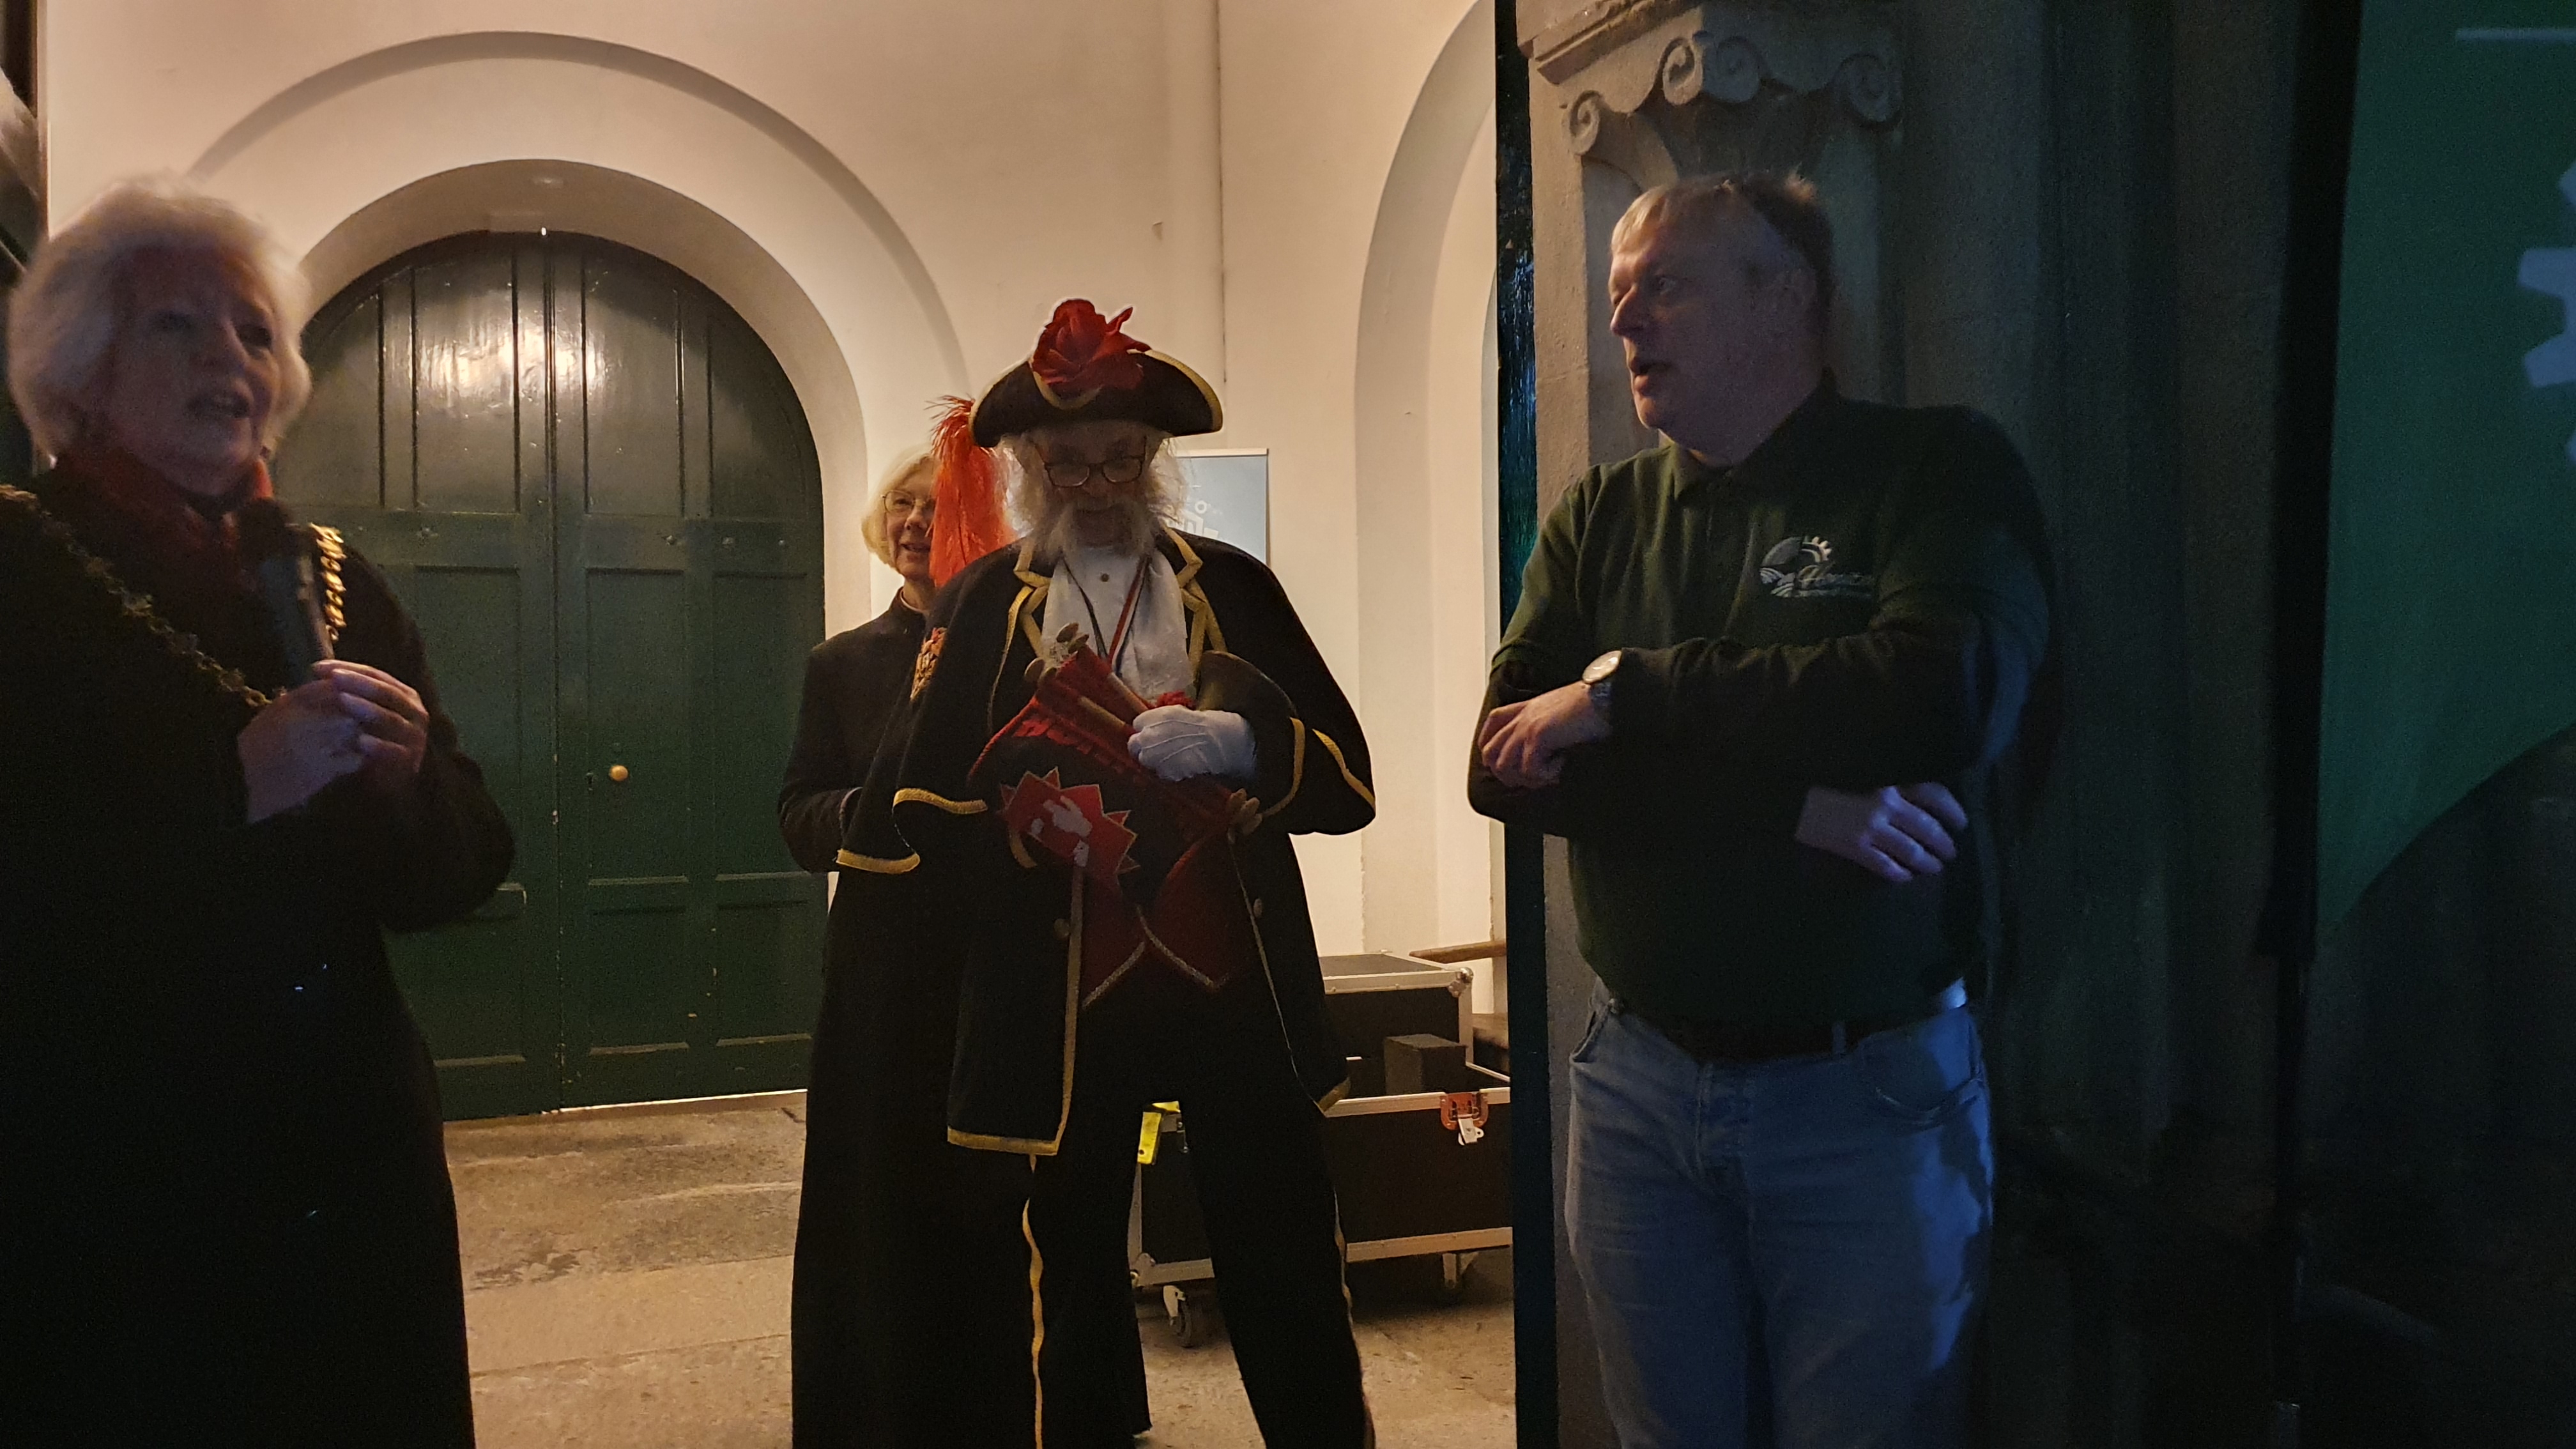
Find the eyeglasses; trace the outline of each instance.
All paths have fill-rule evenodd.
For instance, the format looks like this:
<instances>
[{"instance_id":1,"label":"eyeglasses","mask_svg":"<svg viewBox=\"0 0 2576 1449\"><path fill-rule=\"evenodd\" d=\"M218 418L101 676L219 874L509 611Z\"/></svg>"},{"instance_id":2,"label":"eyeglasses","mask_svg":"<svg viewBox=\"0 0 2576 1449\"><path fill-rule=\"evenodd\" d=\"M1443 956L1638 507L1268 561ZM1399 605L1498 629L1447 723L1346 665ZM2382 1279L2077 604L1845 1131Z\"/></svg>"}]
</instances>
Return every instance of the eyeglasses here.
<instances>
[{"instance_id":1,"label":"eyeglasses","mask_svg":"<svg viewBox=\"0 0 2576 1449\"><path fill-rule=\"evenodd\" d=\"M1045 465L1046 478L1053 486L1064 489L1075 489L1085 486L1095 472L1107 483L1118 486L1134 483L1144 471L1146 458L1134 455L1122 455L1091 463L1066 460L1050 462Z\"/></svg>"}]
</instances>

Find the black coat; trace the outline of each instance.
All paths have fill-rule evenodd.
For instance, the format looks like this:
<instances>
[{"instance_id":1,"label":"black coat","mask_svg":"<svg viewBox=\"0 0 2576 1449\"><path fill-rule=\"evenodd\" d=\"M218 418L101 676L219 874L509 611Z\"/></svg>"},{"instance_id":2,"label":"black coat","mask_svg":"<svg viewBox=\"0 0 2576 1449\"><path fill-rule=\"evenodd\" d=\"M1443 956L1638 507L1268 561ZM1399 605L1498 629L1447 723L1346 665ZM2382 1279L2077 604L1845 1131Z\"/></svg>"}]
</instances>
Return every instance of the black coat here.
<instances>
[{"instance_id":1,"label":"black coat","mask_svg":"<svg viewBox=\"0 0 2576 1449\"><path fill-rule=\"evenodd\" d=\"M904 702L924 631L923 614L898 597L878 619L835 635L815 647L808 656L796 738L784 774L778 804L781 833L799 866L813 872L832 871L845 828L844 801L862 785L887 725Z\"/></svg>"},{"instance_id":2,"label":"black coat","mask_svg":"<svg viewBox=\"0 0 2576 1449\"><path fill-rule=\"evenodd\" d=\"M945 1100L953 1048L957 983L955 933L922 914L919 893L890 888L884 877L844 870L833 900L825 996L814 1038L792 1301L793 1439L799 1449L925 1449L986 1443L986 1428L959 1396L960 1361L973 1351L985 1264L968 1265L973 1225L1012 1206L1016 1184L945 1140ZM810 869L833 869L842 839L845 800L863 783L883 735L904 719L924 629L923 614L898 601L876 620L823 642L809 656L797 736L779 796L780 824L792 851ZM1149 1424L1141 1351L1123 1270L1101 1287L1099 1331L1116 1367L1127 1432L1142 1432Z\"/></svg>"},{"instance_id":3,"label":"black coat","mask_svg":"<svg viewBox=\"0 0 2576 1449\"><path fill-rule=\"evenodd\" d=\"M940 1195L943 1169L939 1111L948 1050L948 1017L912 974L876 955L861 963L864 942L909 936L900 901L867 900L845 875L836 891L827 940L830 960L810 1065L806 1141L792 1292L792 1436L799 1449L933 1443L947 1418L941 1370L956 1357L942 1328L938 1232L950 1216ZM887 723L903 707L922 633L922 615L898 601L876 620L826 640L809 654L797 734L778 797L781 831L799 863L812 870L832 869L842 833L843 803L862 784Z\"/></svg>"},{"instance_id":4,"label":"black coat","mask_svg":"<svg viewBox=\"0 0 2576 1449\"><path fill-rule=\"evenodd\" d=\"M249 825L235 739L253 710L174 655L77 566L21 500L0 502L0 922L0 1255L0 1339L11 1343L0 1401L10 1437L32 1443L470 1444L472 1426L456 1233L432 1063L387 967L383 933L457 920L488 897L513 855L509 831L439 706L418 633L377 571L351 555L337 653L404 678L430 706L432 742L415 784L393 799L345 778L298 810ZM78 485L39 480L44 505L208 654L273 692L286 670L255 595L238 588L195 591L150 569L118 522Z\"/></svg>"},{"instance_id":5,"label":"black coat","mask_svg":"<svg viewBox=\"0 0 2576 1449\"><path fill-rule=\"evenodd\" d=\"M948 1117L952 1142L1000 1152L1052 1155L1061 1140L1074 1069L1081 934L1069 921L1071 872L1048 856L1016 863L997 817L967 779L986 742L1028 702L1049 582L1024 547L988 555L954 577L932 604L922 677L899 742L887 740L866 788L841 860L948 925L961 974ZM1259 777L1248 784L1263 819L1236 842L1240 908L1249 918L1290 1066L1320 1109L1346 1089L1346 1060L1326 1018L1319 960L1291 835L1357 831L1374 816L1367 751L1355 716L1272 573L1253 557L1218 541L1167 531L1160 542L1183 597L1200 705L1242 713L1254 729ZM1217 675L1225 676L1225 699L1209 696ZM1241 662L1212 670L1220 654Z\"/></svg>"}]
</instances>

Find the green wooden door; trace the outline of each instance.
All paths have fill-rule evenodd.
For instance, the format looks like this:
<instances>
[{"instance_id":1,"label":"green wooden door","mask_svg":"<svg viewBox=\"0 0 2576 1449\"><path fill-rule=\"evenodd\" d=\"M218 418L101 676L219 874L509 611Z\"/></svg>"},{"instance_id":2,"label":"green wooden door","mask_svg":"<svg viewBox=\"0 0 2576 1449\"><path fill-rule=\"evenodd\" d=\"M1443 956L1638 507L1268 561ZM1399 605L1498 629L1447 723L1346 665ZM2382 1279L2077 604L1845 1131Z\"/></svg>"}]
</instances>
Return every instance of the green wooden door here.
<instances>
[{"instance_id":1,"label":"green wooden door","mask_svg":"<svg viewBox=\"0 0 2576 1449\"><path fill-rule=\"evenodd\" d=\"M307 330L315 399L278 454L278 489L303 515L344 527L419 617L446 702L518 834L514 877L475 920L396 942L396 968L437 1058L451 1117L798 1085L821 978L822 887L789 860L774 828L775 785L793 730L803 654L822 633L819 474L803 413L776 362L746 325L707 290L651 257L587 237L460 237L406 254L336 298Z\"/></svg>"}]
</instances>

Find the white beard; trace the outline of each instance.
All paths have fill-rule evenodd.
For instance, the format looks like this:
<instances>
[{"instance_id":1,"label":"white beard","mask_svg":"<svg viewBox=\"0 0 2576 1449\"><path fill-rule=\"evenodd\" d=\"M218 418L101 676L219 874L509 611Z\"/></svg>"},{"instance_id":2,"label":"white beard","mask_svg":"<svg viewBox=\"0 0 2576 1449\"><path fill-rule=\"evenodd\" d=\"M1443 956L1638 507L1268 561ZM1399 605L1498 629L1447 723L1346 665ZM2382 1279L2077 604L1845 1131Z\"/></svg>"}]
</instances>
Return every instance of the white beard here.
<instances>
[{"instance_id":1,"label":"white beard","mask_svg":"<svg viewBox=\"0 0 2576 1449\"><path fill-rule=\"evenodd\" d=\"M1106 512L1119 525L1113 537L1098 544L1084 542L1078 531L1080 513L1068 499L1050 500L1052 506L1031 531L1038 560L1051 563L1076 550L1105 550L1132 559L1150 550L1159 531L1157 516L1147 502L1131 496L1118 499Z\"/></svg>"}]
</instances>

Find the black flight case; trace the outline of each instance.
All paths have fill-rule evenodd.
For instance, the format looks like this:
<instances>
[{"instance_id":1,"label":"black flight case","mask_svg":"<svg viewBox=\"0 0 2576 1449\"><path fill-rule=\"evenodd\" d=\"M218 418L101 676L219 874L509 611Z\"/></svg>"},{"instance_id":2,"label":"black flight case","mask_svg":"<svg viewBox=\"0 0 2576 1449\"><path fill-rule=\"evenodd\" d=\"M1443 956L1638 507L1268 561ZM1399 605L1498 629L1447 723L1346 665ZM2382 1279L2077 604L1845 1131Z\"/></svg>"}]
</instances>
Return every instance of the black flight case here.
<instances>
[{"instance_id":1,"label":"black flight case","mask_svg":"<svg viewBox=\"0 0 2576 1449\"><path fill-rule=\"evenodd\" d=\"M1327 1111L1323 1134L1350 1262L1437 1256L1452 1290L1474 1253L1511 1244L1509 1078L1475 1063L1468 996L1472 972L1397 954L1324 957L1328 1015L1350 1059L1351 1091ZM1189 1166L1186 1123L1177 1107L1166 1103L1143 1120L1128 1242L1132 1279L1140 1292L1156 1290L1183 1346L1204 1342L1214 1272Z\"/></svg>"}]
</instances>

